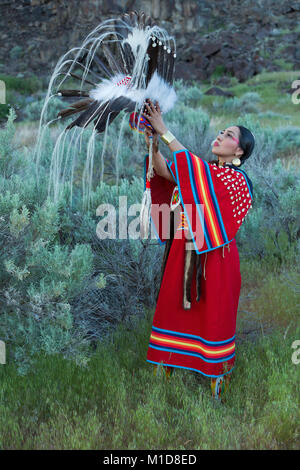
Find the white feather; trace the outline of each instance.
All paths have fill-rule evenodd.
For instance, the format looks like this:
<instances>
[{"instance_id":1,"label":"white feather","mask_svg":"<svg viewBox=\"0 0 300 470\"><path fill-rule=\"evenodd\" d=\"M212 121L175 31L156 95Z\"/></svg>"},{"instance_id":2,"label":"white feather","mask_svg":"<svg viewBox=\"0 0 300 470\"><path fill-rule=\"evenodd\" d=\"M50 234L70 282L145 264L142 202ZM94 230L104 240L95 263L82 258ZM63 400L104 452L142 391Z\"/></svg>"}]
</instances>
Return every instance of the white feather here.
<instances>
[{"instance_id":1,"label":"white feather","mask_svg":"<svg viewBox=\"0 0 300 470\"><path fill-rule=\"evenodd\" d=\"M127 38L122 41L122 45L124 43L128 43L130 46L132 50L134 55L137 56L137 54L141 54L141 52L146 52L148 45L149 38L151 34L148 26L146 30L135 27L128 34ZM139 45L139 52L137 49Z\"/></svg>"},{"instance_id":2,"label":"white feather","mask_svg":"<svg viewBox=\"0 0 300 470\"><path fill-rule=\"evenodd\" d=\"M120 74L116 75L111 79L104 79L98 84L96 88L91 90L89 94L90 97L98 101L103 102L118 98L118 97L123 96L137 103L139 107L142 107L144 101L148 98L152 100L153 102L158 101L162 112L168 112L175 104L177 97L174 88L164 81L155 71L147 87L148 88L142 88L130 87L130 83L122 85L117 85L121 80L125 78L125 75Z\"/></svg>"},{"instance_id":3,"label":"white feather","mask_svg":"<svg viewBox=\"0 0 300 470\"><path fill-rule=\"evenodd\" d=\"M150 98L153 102L158 101L162 112L167 112L172 109L176 101L177 97L176 93L173 87L171 86L161 77L155 72L152 77L145 91L144 99Z\"/></svg>"}]
</instances>

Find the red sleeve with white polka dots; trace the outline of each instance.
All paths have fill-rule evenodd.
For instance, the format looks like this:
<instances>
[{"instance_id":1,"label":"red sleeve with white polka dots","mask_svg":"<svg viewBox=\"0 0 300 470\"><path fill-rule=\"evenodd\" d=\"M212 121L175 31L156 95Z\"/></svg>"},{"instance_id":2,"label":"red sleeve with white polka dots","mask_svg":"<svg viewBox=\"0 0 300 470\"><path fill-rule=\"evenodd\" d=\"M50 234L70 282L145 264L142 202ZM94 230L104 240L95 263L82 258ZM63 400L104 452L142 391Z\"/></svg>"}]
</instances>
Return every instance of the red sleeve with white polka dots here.
<instances>
[{"instance_id":1,"label":"red sleeve with white polka dots","mask_svg":"<svg viewBox=\"0 0 300 470\"><path fill-rule=\"evenodd\" d=\"M227 231L231 227L231 232L234 227L236 232L241 225L252 206L252 192L244 172L240 170L227 167L219 167L215 164L210 164L211 174L215 192L221 207L221 211L224 222L227 227Z\"/></svg>"}]
</instances>

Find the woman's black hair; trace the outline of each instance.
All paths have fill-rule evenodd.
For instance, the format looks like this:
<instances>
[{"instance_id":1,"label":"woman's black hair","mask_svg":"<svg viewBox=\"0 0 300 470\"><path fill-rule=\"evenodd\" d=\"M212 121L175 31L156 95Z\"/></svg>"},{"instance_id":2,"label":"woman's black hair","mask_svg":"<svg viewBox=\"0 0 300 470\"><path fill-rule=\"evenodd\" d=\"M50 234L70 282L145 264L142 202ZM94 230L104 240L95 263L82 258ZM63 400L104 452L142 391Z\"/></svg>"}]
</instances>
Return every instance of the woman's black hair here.
<instances>
[{"instance_id":1,"label":"woman's black hair","mask_svg":"<svg viewBox=\"0 0 300 470\"><path fill-rule=\"evenodd\" d=\"M253 135L250 130L246 128L243 126L235 126L239 128L240 133L239 142L239 146L243 151L245 153L238 158L241 160L241 164L238 166L241 167L245 161L249 158L253 151L255 144L255 140ZM214 163L218 164L218 160L217 159L215 160L211 160L210 163ZM234 167L233 163L231 165Z\"/></svg>"},{"instance_id":2,"label":"woman's black hair","mask_svg":"<svg viewBox=\"0 0 300 470\"><path fill-rule=\"evenodd\" d=\"M255 140L253 135L250 130L246 128L243 126L236 126L239 128L240 132L239 144L240 148L244 151L243 155L240 156L241 164L240 166L249 158L253 151L255 144Z\"/></svg>"}]
</instances>

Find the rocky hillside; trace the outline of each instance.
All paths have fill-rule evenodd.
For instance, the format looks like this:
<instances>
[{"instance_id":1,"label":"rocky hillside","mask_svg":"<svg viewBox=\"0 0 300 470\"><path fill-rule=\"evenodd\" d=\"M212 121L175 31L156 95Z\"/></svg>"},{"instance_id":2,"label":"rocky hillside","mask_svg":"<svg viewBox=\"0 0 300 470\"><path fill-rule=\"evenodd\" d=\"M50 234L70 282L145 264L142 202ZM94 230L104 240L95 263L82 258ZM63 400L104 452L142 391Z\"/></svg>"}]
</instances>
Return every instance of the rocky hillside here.
<instances>
[{"instance_id":1,"label":"rocky hillside","mask_svg":"<svg viewBox=\"0 0 300 470\"><path fill-rule=\"evenodd\" d=\"M228 72L242 81L264 70L300 70L300 2L288 0L207 0L24 0L1 1L0 8L0 36L1 40L0 57L0 73L28 76L33 74L49 76L59 57L72 47L79 46L90 31L98 24L105 19L117 16L121 13L133 9L150 14L156 22L175 35L177 43L177 56L176 77L195 79L205 79L214 74L218 76Z\"/></svg>"}]
</instances>

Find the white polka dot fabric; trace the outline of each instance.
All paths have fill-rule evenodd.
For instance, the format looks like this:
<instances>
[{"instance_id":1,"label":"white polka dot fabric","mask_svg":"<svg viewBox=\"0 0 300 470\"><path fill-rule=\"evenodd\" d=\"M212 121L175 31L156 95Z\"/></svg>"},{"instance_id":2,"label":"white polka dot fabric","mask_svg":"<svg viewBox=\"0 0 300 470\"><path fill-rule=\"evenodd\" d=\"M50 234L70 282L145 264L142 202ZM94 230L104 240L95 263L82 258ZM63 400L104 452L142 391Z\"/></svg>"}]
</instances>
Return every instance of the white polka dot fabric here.
<instances>
[{"instance_id":1,"label":"white polka dot fabric","mask_svg":"<svg viewBox=\"0 0 300 470\"><path fill-rule=\"evenodd\" d=\"M219 167L215 164L210 164L216 176L224 187L228 193L229 199L231 203L232 213L234 219L237 225L240 226L244 220L249 211L252 207L252 202L251 197L245 177L242 173L238 171L231 168L226 167Z\"/></svg>"}]
</instances>

